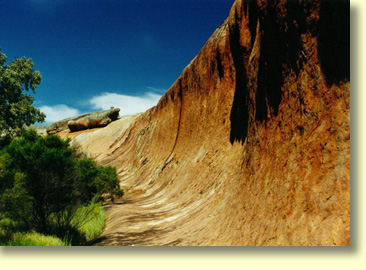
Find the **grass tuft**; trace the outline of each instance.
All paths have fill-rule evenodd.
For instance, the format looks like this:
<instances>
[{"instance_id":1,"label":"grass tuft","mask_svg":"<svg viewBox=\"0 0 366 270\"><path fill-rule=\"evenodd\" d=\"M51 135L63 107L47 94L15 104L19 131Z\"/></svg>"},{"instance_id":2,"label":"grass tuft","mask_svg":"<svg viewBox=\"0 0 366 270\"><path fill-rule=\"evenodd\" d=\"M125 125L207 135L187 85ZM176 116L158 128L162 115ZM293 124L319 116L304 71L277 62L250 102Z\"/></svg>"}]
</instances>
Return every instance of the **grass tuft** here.
<instances>
[{"instance_id":1,"label":"grass tuft","mask_svg":"<svg viewBox=\"0 0 366 270\"><path fill-rule=\"evenodd\" d=\"M100 203L91 203L90 205L79 208L73 220L76 224L81 224L78 230L85 235L87 241L89 241L101 234L104 228L105 224L105 211Z\"/></svg>"},{"instance_id":2,"label":"grass tuft","mask_svg":"<svg viewBox=\"0 0 366 270\"><path fill-rule=\"evenodd\" d=\"M17 233L13 234L12 239L5 244L8 246L65 246L65 245L62 240L54 236L47 236L37 233L33 232L29 232L27 233Z\"/></svg>"}]
</instances>

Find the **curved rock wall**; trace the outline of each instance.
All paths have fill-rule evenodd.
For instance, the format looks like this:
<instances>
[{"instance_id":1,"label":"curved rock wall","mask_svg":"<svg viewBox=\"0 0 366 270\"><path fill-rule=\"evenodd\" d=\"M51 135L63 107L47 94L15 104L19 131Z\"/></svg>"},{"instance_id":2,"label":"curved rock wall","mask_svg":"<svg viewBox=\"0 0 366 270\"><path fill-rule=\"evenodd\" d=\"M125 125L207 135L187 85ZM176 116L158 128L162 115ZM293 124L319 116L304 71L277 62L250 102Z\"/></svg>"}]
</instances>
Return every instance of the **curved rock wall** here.
<instances>
[{"instance_id":1,"label":"curved rock wall","mask_svg":"<svg viewBox=\"0 0 366 270\"><path fill-rule=\"evenodd\" d=\"M249 1L237 0L232 7L229 17L216 31L155 107L135 118L122 134L116 135L121 127L117 121L102 131L110 143L102 149L105 155L98 157L101 163L117 166L121 179L121 184L127 191L123 204L113 206L108 211L107 227L103 235L95 244L116 245L350 245L350 93L349 70L349 3L340 1ZM88 144L93 144L93 133L88 133Z\"/></svg>"}]
</instances>

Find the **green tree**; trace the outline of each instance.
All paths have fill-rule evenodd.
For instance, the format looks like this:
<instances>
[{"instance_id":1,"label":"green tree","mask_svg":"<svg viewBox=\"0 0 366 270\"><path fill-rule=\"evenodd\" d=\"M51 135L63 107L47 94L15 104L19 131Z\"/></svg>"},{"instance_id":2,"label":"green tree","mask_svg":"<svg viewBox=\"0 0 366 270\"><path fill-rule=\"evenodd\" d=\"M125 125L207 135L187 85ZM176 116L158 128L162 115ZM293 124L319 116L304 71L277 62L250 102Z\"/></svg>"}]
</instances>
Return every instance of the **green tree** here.
<instances>
[{"instance_id":1,"label":"green tree","mask_svg":"<svg viewBox=\"0 0 366 270\"><path fill-rule=\"evenodd\" d=\"M45 119L45 115L38 109L33 106L34 98L25 92L31 90L34 94L37 87L41 81L41 75L39 71L34 69L34 64L31 58L17 58L6 65L7 56L0 51L0 145L10 141L10 139L16 135L19 135L24 126L33 124L37 122L43 122Z\"/></svg>"}]
</instances>

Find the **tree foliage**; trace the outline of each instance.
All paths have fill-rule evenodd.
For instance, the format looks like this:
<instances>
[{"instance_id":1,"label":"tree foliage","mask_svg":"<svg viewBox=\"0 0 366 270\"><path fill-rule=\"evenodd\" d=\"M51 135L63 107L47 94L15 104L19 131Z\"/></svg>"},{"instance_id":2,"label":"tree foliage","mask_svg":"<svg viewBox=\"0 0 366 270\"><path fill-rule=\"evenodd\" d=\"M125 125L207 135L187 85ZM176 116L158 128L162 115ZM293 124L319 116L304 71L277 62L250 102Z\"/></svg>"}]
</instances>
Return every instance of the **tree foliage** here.
<instances>
[{"instance_id":1,"label":"tree foliage","mask_svg":"<svg viewBox=\"0 0 366 270\"><path fill-rule=\"evenodd\" d=\"M114 193L121 196L118 192L119 180L117 176L116 168L109 166L97 166L96 162L89 158L82 158L78 163L78 169L77 167L79 181L78 182L80 186L78 190L81 190L81 198L86 201L91 200L97 194L110 193Z\"/></svg>"},{"instance_id":2,"label":"tree foliage","mask_svg":"<svg viewBox=\"0 0 366 270\"><path fill-rule=\"evenodd\" d=\"M115 168L99 166L93 160L86 158L80 158L75 149L69 147L69 140L63 140L57 136L40 137L34 130L23 131L21 137L15 139L6 147L2 151L0 161L0 209L7 217L20 222L41 233L55 233L59 236L66 232L75 231L76 224L72 224L73 217L80 206L89 204L93 200L99 199L102 193L120 191L119 184Z\"/></svg>"},{"instance_id":3,"label":"tree foliage","mask_svg":"<svg viewBox=\"0 0 366 270\"><path fill-rule=\"evenodd\" d=\"M39 122L43 122L45 119L45 115L38 109L32 106L34 99L31 95L24 93L31 91L35 94L36 87L41 83L41 75L39 71L34 69L34 64L31 58L17 58L6 65L7 56L0 50L0 138L2 141L7 140L19 134L24 125L30 125Z\"/></svg>"}]
</instances>

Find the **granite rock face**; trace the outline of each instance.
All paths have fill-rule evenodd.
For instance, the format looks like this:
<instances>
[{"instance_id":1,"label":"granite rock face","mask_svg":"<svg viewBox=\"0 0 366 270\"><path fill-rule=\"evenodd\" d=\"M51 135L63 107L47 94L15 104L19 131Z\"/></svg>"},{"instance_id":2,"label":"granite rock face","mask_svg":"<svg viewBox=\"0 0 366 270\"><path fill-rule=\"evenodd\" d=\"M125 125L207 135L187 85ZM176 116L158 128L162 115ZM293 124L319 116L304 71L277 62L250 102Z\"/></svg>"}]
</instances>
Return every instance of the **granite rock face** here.
<instances>
[{"instance_id":1,"label":"granite rock face","mask_svg":"<svg viewBox=\"0 0 366 270\"><path fill-rule=\"evenodd\" d=\"M264 1L250 1L236 0L232 8L229 17L216 31L155 107L136 117L113 122L106 129L74 135L63 132L91 154L98 153L97 159L100 163L116 166L125 192L124 203L108 208L105 232L94 244L99 245L321 245L350 245L350 85L349 62L349 3L345 1Z\"/></svg>"}]
</instances>

